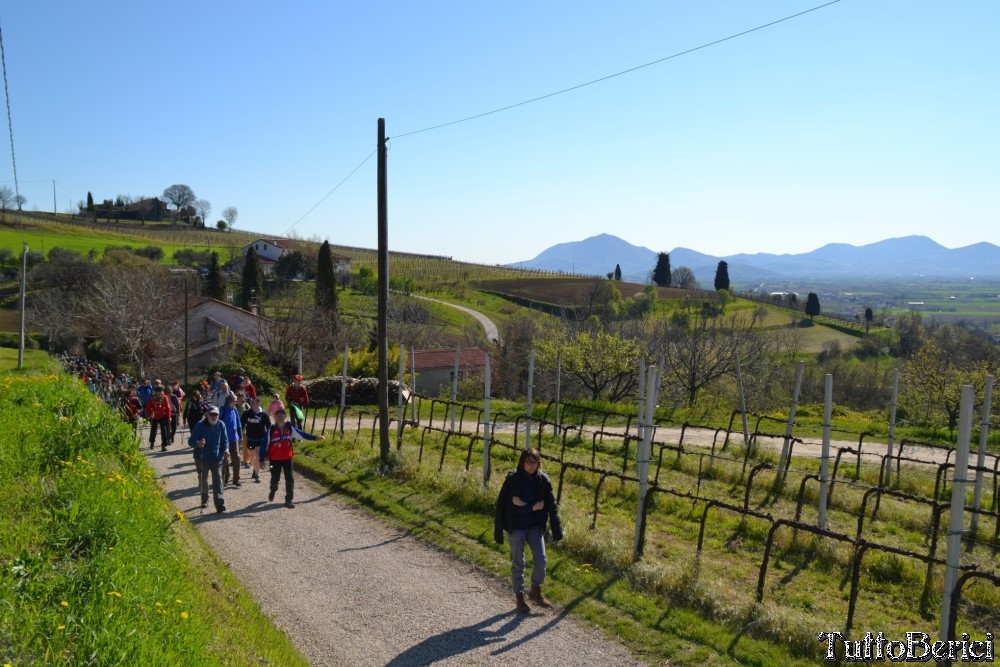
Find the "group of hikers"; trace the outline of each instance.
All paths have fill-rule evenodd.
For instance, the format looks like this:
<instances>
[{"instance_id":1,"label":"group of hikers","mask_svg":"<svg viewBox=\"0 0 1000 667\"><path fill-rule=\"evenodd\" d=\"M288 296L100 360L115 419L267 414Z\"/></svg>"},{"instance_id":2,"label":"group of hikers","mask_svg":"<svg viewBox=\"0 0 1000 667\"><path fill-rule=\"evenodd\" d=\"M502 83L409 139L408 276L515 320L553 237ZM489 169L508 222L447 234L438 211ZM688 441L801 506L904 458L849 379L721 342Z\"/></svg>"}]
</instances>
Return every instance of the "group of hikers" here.
<instances>
[{"instance_id":1,"label":"group of hikers","mask_svg":"<svg viewBox=\"0 0 1000 667\"><path fill-rule=\"evenodd\" d=\"M121 411L127 420L135 424L144 418L150 423L149 448L154 450L158 432L162 452L174 443L181 416L189 430L188 445L192 448L202 509L208 507L210 492L217 513L226 512L224 487L241 488L241 469L252 469L251 480L258 483L266 462L270 464L269 502L274 500L284 476L284 506L294 508L293 440L320 440L324 438L304 431L304 410L309 406L309 395L301 375L294 375L285 392L285 403L277 393L272 394L266 409L252 382L242 368L227 380L217 370L187 395L175 380L168 383L146 379L137 384L124 374L115 374L99 364L80 359L62 358L68 370L86 383L90 389ZM518 612L530 613L529 601L544 608L551 606L540 590L546 575L545 533L550 528L553 541L562 540L563 530L552 485L548 476L541 472L541 453L530 447L521 452L517 467L505 477L495 506L494 539L498 544L509 543L511 552L511 581ZM533 565L526 588L525 546L531 550Z\"/></svg>"}]
</instances>

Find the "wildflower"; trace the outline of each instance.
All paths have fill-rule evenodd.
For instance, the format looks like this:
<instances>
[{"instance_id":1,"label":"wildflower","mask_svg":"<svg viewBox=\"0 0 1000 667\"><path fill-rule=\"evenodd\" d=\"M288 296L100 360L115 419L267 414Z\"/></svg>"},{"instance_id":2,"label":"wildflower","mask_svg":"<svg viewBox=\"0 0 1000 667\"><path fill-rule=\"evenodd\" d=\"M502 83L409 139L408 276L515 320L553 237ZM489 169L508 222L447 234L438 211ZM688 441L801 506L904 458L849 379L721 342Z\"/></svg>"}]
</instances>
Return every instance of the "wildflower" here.
<instances>
[{"instance_id":1,"label":"wildflower","mask_svg":"<svg viewBox=\"0 0 1000 667\"><path fill-rule=\"evenodd\" d=\"M122 597L120 593L116 591L110 591L107 593L109 596L113 596L119 598L121 598Z\"/></svg>"},{"instance_id":2,"label":"wildflower","mask_svg":"<svg viewBox=\"0 0 1000 667\"><path fill-rule=\"evenodd\" d=\"M183 512L184 511L177 511L176 514L178 521L182 522L185 520L185 516Z\"/></svg>"},{"instance_id":3,"label":"wildflower","mask_svg":"<svg viewBox=\"0 0 1000 667\"><path fill-rule=\"evenodd\" d=\"M180 599L176 599L175 601L177 605L183 604L183 601Z\"/></svg>"},{"instance_id":4,"label":"wildflower","mask_svg":"<svg viewBox=\"0 0 1000 667\"><path fill-rule=\"evenodd\" d=\"M162 603L158 602L156 602L155 605L157 607L161 607L163 606Z\"/></svg>"},{"instance_id":5,"label":"wildflower","mask_svg":"<svg viewBox=\"0 0 1000 667\"><path fill-rule=\"evenodd\" d=\"M63 601L60 602L60 605L64 607L68 607L69 605L68 601L63 600Z\"/></svg>"},{"instance_id":6,"label":"wildflower","mask_svg":"<svg viewBox=\"0 0 1000 667\"><path fill-rule=\"evenodd\" d=\"M186 619L185 620L189 618L188 612L184 611L180 613L180 615L182 619Z\"/></svg>"},{"instance_id":7,"label":"wildflower","mask_svg":"<svg viewBox=\"0 0 1000 667\"><path fill-rule=\"evenodd\" d=\"M65 626L63 625L59 625L58 627L57 625L57 630L64 630L65 628Z\"/></svg>"}]
</instances>

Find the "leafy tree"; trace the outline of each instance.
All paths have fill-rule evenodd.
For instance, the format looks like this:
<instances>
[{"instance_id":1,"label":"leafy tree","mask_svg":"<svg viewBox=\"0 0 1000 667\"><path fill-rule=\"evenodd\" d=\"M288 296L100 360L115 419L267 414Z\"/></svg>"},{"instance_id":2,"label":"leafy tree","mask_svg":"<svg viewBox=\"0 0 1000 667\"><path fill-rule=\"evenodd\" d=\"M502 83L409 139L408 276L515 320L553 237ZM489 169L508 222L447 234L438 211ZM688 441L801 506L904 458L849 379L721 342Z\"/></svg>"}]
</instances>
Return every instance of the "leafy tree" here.
<instances>
[{"instance_id":1,"label":"leafy tree","mask_svg":"<svg viewBox=\"0 0 1000 667\"><path fill-rule=\"evenodd\" d=\"M671 272L669 254L664 252L660 252L655 266L652 273L652 282L659 287L670 287L672 274Z\"/></svg>"},{"instance_id":2,"label":"leafy tree","mask_svg":"<svg viewBox=\"0 0 1000 667\"><path fill-rule=\"evenodd\" d=\"M163 197L166 201L174 206L176 213L187 207L192 205L197 199L193 191L189 186L182 184L175 184L166 188L163 192Z\"/></svg>"},{"instance_id":3,"label":"leafy tree","mask_svg":"<svg viewBox=\"0 0 1000 667\"><path fill-rule=\"evenodd\" d=\"M337 310L338 304L336 286L336 278L330 245L328 241L324 241L319 251L315 287L315 302L317 308L329 312Z\"/></svg>"},{"instance_id":4,"label":"leafy tree","mask_svg":"<svg viewBox=\"0 0 1000 667\"><path fill-rule=\"evenodd\" d=\"M94 211L94 200L91 192L89 190L87 194L86 207L86 211Z\"/></svg>"},{"instance_id":5,"label":"leafy tree","mask_svg":"<svg viewBox=\"0 0 1000 667\"><path fill-rule=\"evenodd\" d=\"M223 220L218 220L216 224L217 229L221 231L226 231L228 227L226 222Z\"/></svg>"},{"instance_id":6,"label":"leafy tree","mask_svg":"<svg viewBox=\"0 0 1000 667\"><path fill-rule=\"evenodd\" d=\"M242 278L241 306L244 310L252 311L257 307L257 314L261 314L261 306L264 294L262 271L258 254L252 244L247 250Z\"/></svg>"},{"instance_id":7,"label":"leafy tree","mask_svg":"<svg viewBox=\"0 0 1000 667\"><path fill-rule=\"evenodd\" d=\"M300 251L296 250L282 255L276 263L273 271L281 283L288 284L299 275L305 273L307 269L307 265L305 255Z\"/></svg>"},{"instance_id":8,"label":"leafy tree","mask_svg":"<svg viewBox=\"0 0 1000 667\"><path fill-rule=\"evenodd\" d=\"M867 334L874 319L874 314L872 308L866 307L864 312L865 330Z\"/></svg>"},{"instance_id":9,"label":"leafy tree","mask_svg":"<svg viewBox=\"0 0 1000 667\"><path fill-rule=\"evenodd\" d=\"M211 261L211 253L207 250L198 251L193 249L181 249L174 252L173 257L174 261L180 265L192 267L203 266L208 266Z\"/></svg>"},{"instance_id":10,"label":"leafy tree","mask_svg":"<svg viewBox=\"0 0 1000 667\"><path fill-rule=\"evenodd\" d=\"M549 340L538 341L539 362L548 365L554 365L557 350L562 352L562 370L576 379L588 392L592 401L605 400L615 402L622 400L634 392L638 382L636 370L641 352L635 340L625 338L603 330L578 332L562 344Z\"/></svg>"},{"instance_id":11,"label":"leafy tree","mask_svg":"<svg viewBox=\"0 0 1000 667\"><path fill-rule=\"evenodd\" d=\"M621 281L622 277L622 272L619 264L616 264L616 265L614 273L614 280L617 281Z\"/></svg>"},{"instance_id":12,"label":"leafy tree","mask_svg":"<svg viewBox=\"0 0 1000 667\"><path fill-rule=\"evenodd\" d=\"M232 232L239 214L237 208L233 206L229 206L222 211L222 215L227 225L228 230Z\"/></svg>"},{"instance_id":13,"label":"leafy tree","mask_svg":"<svg viewBox=\"0 0 1000 667\"><path fill-rule=\"evenodd\" d=\"M688 289L695 290L701 288L693 273L688 267L682 266L672 272L671 277L671 284L679 289Z\"/></svg>"},{"instance_id":14,"label":"leafy tree","mask_svg":"<svg viewBox=\"0 0 1000 667\"><path fill-rule=\"evenodd\" d=\"M729 291L730 287L730 280L728 272L728 265L726 261L720 260L718 264L714 282L714 287L716 291L721 290Z\"/></svg>"},{"instance_id":15,"label":"leafy tree","mask_svg":"<svg viewBox=\"0 0 1000 667\"><path fill-rule=\"evenodd\" d=\"M900 402L912 422L934 428L946 425L950 432L954 432L959 418L962 384L970 384L976 389L977 395L981 395L989 369L987 362L981 359L969 359L947 342L957 336L930 337L901 368L901 389Z\"/></svg>"},{"instance_id":16,"label":"leafy tree","mask_svg":"<svg viewBox=\"0 0 1000 667\"><path fill-rule=\"evenodd\" d=\"M225 296L225 283L222 274L217 252L212 252L208 271L205 282L204 295L219 300L224 300Z\"/></svg>"},{"instance_id":17,"label":"leafy tree","mask_svg":"<svg viewBox=\"0 0 1000 667\"><path fill-rule=\"evenodd\" d=\"M810 292L807 297L807 301L805 305L805 313L809 316L811 320L821 312L819 299L817 294L813 292Z\"/></svg>"},{"instance_id":18,"label":"leafy tree","mask_svg":"<svg viewBox=\"0 0 1000 667\"><path fill-rule=\"evenodd\" d=\"M159 246L146 246L146 247L135 250L133 254L140 256L155 262L160 262L164 256L164 251Z\"/></svg>"},{"instance_id":19,"label":"leafy tree","mask_svg":"<svg viewBox=\"0 0 1000 667\"><path fill-rule=\"evenodd\" d=\"M359 292L363 294L375 294L377 291L377 277L374 272L370 267L360 267L357 278L354 282L354 288Z\"/></svg>"}]
</instances>

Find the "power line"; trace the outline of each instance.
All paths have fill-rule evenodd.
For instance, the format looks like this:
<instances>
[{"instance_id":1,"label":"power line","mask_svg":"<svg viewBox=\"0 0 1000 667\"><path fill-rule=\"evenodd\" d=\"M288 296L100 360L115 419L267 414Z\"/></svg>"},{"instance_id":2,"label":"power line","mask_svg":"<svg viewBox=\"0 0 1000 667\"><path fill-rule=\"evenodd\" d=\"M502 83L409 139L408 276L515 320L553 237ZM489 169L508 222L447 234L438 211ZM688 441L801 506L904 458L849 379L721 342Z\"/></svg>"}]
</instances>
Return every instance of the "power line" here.
<instances>
[{"instance_id":1,"label":"power line","mask_svg":"<svg viewBox=\"0 0 1000 667\"><path fill-rule=\"evenodd\" d=\"M5 56L2 33L2 26L0 26L0 64L2 64L4 86L11 151L12 164L16 197L19 203L20 195L17 179L16 162L14 148L14 142L12 126L12 120ZM18 205L20 210L20 203Z\"/></svg>"},{"instance_id":2,"label":"power line","mask_svg":"<svg viewBox=\"0 0 1000 667\"><path fill-rule=\"evenodd\" d=\"M810 13L840 2L840 0L832 0L826 3L744 31L734 34L649 62L589 81L553 92L481 113L428 127L422 129L394 135L395 139L431 131L477 119L543 100L602 82L649 67L704 49L720 44Z\"/></svg>"},{"instance_id":3,"label":"power line","mask_svg":"<svg viewBox=\"0 0 1000 667\"><path fill-rule=\"evenodd\" d=\"M332 189L304 214L287 228L285 234L287 235L300 222L305 218L329 197L338 189L357 171L377 152L377 149L371 152Z\"/></svg>"}]
</instances>

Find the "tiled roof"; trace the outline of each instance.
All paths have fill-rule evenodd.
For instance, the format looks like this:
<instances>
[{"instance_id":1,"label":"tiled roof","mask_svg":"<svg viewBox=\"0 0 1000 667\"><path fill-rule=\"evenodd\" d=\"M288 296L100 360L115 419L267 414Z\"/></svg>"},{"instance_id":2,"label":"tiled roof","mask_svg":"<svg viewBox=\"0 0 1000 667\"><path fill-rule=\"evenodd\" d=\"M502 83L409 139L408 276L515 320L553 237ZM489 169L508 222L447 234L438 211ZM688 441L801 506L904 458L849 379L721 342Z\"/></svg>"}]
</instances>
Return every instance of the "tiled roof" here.
<instances>
[{"instance_id":1,"label":"tiled roof","mask_svg":"<svg viewBox=\"0 0 1000 667\"><path fill-rule=\"evenodd\" d=\"M453 368L455 364L455 348L448 349L416 350L413 354L414 365L417 371L423 370L445 368ZM459 368L484 368L486 364L486 353L478 348L461 348L459 355ZM406 364L407 370L411 367L409 357Z\"/></svg>"}]
</instances>

